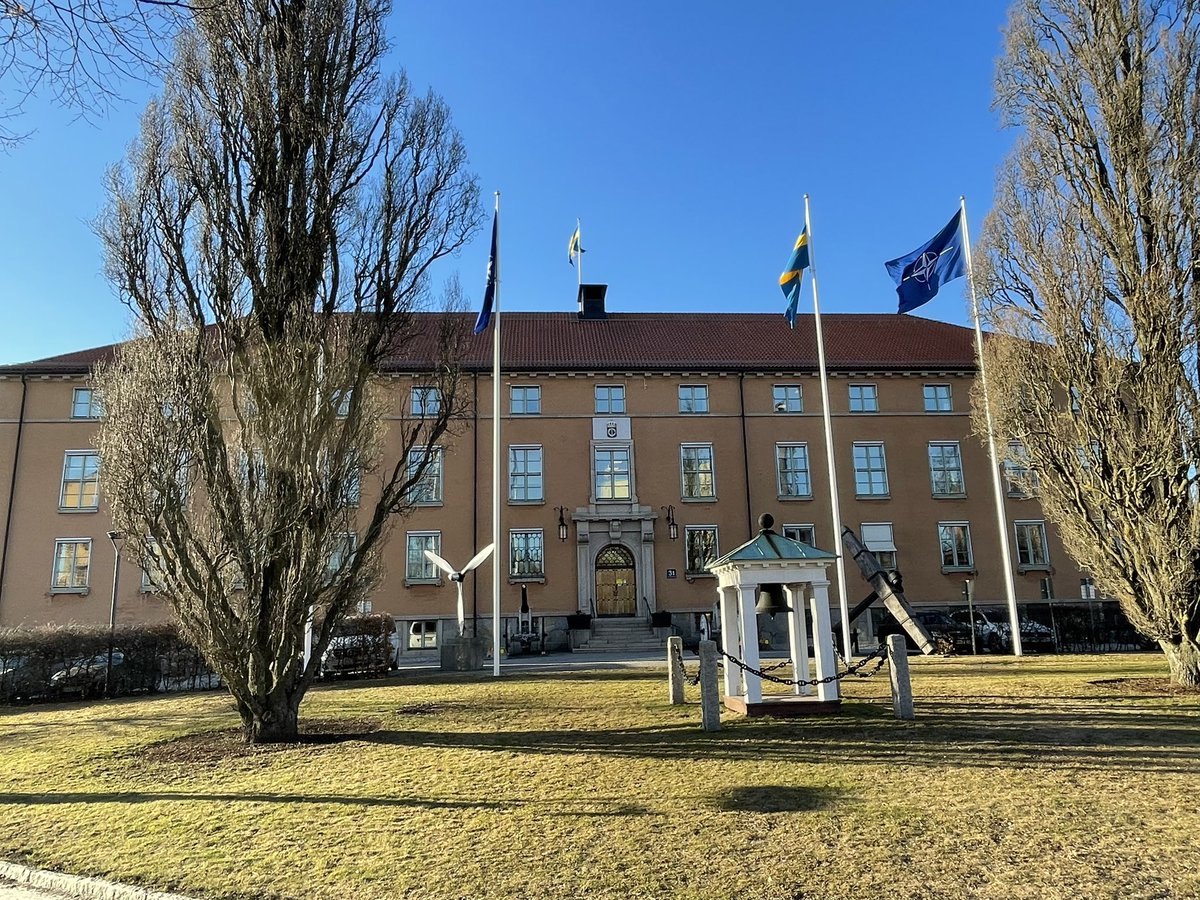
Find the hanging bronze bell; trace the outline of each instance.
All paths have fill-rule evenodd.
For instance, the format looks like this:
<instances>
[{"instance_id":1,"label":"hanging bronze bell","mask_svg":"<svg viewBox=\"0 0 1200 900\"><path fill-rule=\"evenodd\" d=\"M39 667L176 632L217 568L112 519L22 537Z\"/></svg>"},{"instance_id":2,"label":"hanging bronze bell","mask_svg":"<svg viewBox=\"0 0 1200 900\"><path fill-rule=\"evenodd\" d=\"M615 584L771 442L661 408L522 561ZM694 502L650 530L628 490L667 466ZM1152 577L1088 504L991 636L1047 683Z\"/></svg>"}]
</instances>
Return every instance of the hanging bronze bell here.
<instances>
[{"instance_id":1,"label":"hanging bronze bell","mask_svg":"<svg viewBox=\"0 0 1200 900\"><path fill-rule=\"evenodd\" d=\"M772 615L791 612L791 608L787 606L784 600L782 584L775 583L761 584L755 611L761 614Z\"/></svg>"}]
</instances>

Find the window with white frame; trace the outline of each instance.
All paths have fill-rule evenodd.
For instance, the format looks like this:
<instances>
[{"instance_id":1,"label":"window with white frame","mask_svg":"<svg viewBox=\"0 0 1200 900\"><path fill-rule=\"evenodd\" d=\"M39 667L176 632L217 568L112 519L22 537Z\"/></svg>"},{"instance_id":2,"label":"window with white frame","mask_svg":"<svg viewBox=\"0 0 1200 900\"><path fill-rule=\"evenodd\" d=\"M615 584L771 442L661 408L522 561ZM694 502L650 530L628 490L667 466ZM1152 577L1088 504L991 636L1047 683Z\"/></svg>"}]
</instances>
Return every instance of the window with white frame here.
<instances>
[{"instance_id":1,"label":"window with white frame","mask_svg":"<svg viewBox=\"0 0 1200 900\"><path fill-rule=\"evenodd\" d=\"M781 526L782 530L781 532L784 537L804 543L815 547L815 526L811 524L786 524Z\"/></svg>"},{"instance_id":2,"label":"window with white frame","mask_svg":"<svg viewBox=\"0 0 1200 900\"><path fill-rule=\"evenodd\" d=\"M715 485L712 444L682 444L681 449L681 496L685 499L713 499L715 495Z\"/></svg>"},{"instance_id":3,"label":"window with white frame","mask_svg":"<svg viewBox=\"0 0 1200 900\"><path fill-rule=\"evenodd\" d=\"M441 398L439 388L424 386L412 387L411 396L411 415L415 417L436 417L440 412Z\"/></svg>"},{"instance_id":4,"label":"window with white frame","mask_svg":"<svg viewBox=\"0 0 1200 900\"><path fill-rule=\"evenodd\" d=\"M428 550L440 555L440 532L432 531L428 532L407 532L406 582L436 582L439 578L439 571L432 561L424 553Z\"/></svg>"},{"instance_id":5,"label":"window with white frame","mask_svg":"<svg viewBox=\"0 0 1200 900\"><path fill-rule=\"evenodd\" d=\"M1102 453L1102 449L1099 441L1091 440L1086 447L1080 446L1076 447L1077 458L1081 469L1085 470L1089 470L1100 461Z\"/></svg>"},{"instance_id":6,"label":"window with white frame","mask_svg":"<svg viewBox=\"0 0 1200 900\"><path fill-rule=\"evenodd\" d=\"M419 620L409 623L407 646L407 650L437 649L437 620Z\"/></svg>"},{"instance_id":7,"label":"window with white frame","mask_svg":"<svg viewBox=\"0 0 1200 900\"><path fill-rule=\"evenodd\" d=\"M539 415L541 411L540 407L541 391L540 386L525 386L515 385L510 388L510 411L512 415Z\"/></svg>"},{"instance_id":8,"label":"window with white frame","mask_svg":"<svg viewBox=\"0 0 1200 900\"><path fill-rule=\"evenodd\" d=\"M929 442L928 451L932 494L936 497L955 497L965 495L965 490L960 449L958 442Z\"/></svg>"},{"instance_id":9,"label":"window with white frame","mask_svg":"<svg viewBox=\"0 0 1200 900\"><path fill-rule=\"evenodd\" d=\"M96 419L101 418L103 411L99 397L92 388L75 388L73 392L71 417L75 419Z\"/></svg>"},{"instance_id":10,"label":"window with white frame","mask_svg":"<svg viewBox=\"0 0 1200 900\"><path fill-rule=\"evenodd\" d=\"M510 502L522 503L529 502L540 502L544 501L543 480L543 461L542 448L539 444L527 446L513 446L509 448L509 477L508 498Z\"/></svg>"},{"instance_id":11,"label":"window with white frame","mask_svg":"<svg viewBox=\"0 0 1200 900\"><path fill-rule=\"evenodd\" d=\"M894 540L892 523L861 523L860 528L860 538L864 546L873 553L882 568L891 572L897 570L897 551Z\"/></svg>"},{"instance_id":12,"label":"window with white frame","mask_svg":"<svg viewBox=\"0 0 1200 900\"><path fill-rule=\"evenodd\" d=\"M258 493L264 490L266 483L265 456L263 450L259 448L255 448L248 451L240 450L238 454L239 480L243 490L252 493Z\"/></svg>"},{"instance_id":13,"label":"window with white frame","mask_svg":"<svg viewBox=\"0 0 1200 900\"><path fill-rule=\"evenodd\" d=\"M327 575L330 580L351 563L357 548L357 535L353 532L340 532L333 535L330 542L330 549L327 561Z\"/></svg>"},{"instance_id":14,"label":"window with white frame","mask_svg":"<svg viewBox=\"0 0 1200 900\"><path fill-rule=\"evenodd\" d=\"M338 417L344 417L348 416L353 394L353 389L346 389L335 392L334 401L336 412Z\"/></svg>"},{"instance_id":15,"label":"window with white frame","mask_svg":"<svg viewBox=\"0 0 1200 900\"><path fill-rule=\"evenodd\" d=\"M889 492L884 445L880 443L854 443L853 448L853 457L857 496L887 496Z\"/></svg>"},{"instance_id":16,"label":"window with white frame","mask_svg":"<svg viewBox=\"0 0 1200 900\"><path fill-rule=\"evenodd\" d=\"M594 452L595 482L595 496L598 501L629 500L632 496L632 490L630 470L630 455L629 448L597 447Z\"/></svg>"},{"instance_id":17,"label":"window with white frame","mask_svg":"<svg viewBox=\"0 0 1200 900\"><path fill-rule=\"evenodd\" d=\"M692 575L709 574L706 568L707 564L718 558L718 530L716 526L706 525L690 525L685 527L685 573Z\"/></svg>"},{"instance_id":18,"label":"window with white frame","mask_svg":"<svg viewBox=\"0 0 1200 900\"><path fill-rule=\"evenodd\" d=\"M848 388L849 394L849 411L853 413L865 413L878 412L877 386L873 384L850 384Z\"/></svg>"},{"instance_id":19,"label":"window with white frame","mask_svg":"<svg viewBox=\"0 0 1200 900\"><path fill-rule=\"evenodd\" d=\"M625 401L625 385L596 385L595 390L595 414L601 415L624 414L626 410Z\"/></svg>"},{"instance_id":20,"label":"window with white frame","mask_svg":"<svg viewBox=\"0 0 1200 900\"><path fill-rule=\"evenodd\" d=\"M69 451L65 454L59 505L60 510L97 510L99 503L99 476L100 456L95 450Z\"/></svg>"},{"instance_id":21,"label":"window with white frame","mask_svg":"<svg viewBox=\"0 0 1200 900\"><path fill-rule=\"evenodd\" d=\"M926 384L923 389L924 403L924 411L929 412L952 412L951 388L950 384Z\"/></svg>"},{"instance_id":22,"label":"window with white frame","mask_svg":"<svg viewBox=\"0 0 1200 900\"><path fill-rule=\"evenodd\" d=\"M510 533L510 558L509 575L514 578L544 578L543 529L512 529Z\"/></svg>"},{"instance_id":23,"label":"window with white frame","mask_svg":"<svg viewBox=\"0 0 1200 900\"><path fill-rule=\"evenodd\" d=\"M802 389L800 385L790 384L775 384L773 388L773 410L777 413L799 413L803 411Z\"/></svg>"},{"instance_id":24,"label":"window with white frame","mask_svg":"<svg viewBox=\"0 0 1200 900\"><path fill-rule=\"evenodd\" d=\"M88 588L90 563L91 539L56 539L51 588L52 592L86 592Z\"/></svg>"},{"instance_id":25,"label":"window with white frame","mask_svg":"<svg viewBox=\"0 0 1200 900\"><path fill-rule=\"evenodd\" d=\"M1031 467L1029 455L1026 447L1019 441L1011 441L1007 447L1007 454L1003 465L1008 495L1016 497L1028 497L1036 495L1038 487L1038 477L1036 471Z\"/></svg>"},{"instance_id":26,"label":"window with white frame","mask_svg":"<svg viewBox=\"0 0 1200 900\"><path fill-rule=\"evenodd\" d=\"M163 583L163 561L162 552L157 542L152 538L147 540L141 570L140 589L144 592L162 591Z\"/></svg>"},{"instance_id":27,"label":"window with white frame","mask_svg":"<svg viewBox=\"0 0 1200 900\"><path fill-rule=\"evenodd\" d=\"M407 459L407 471L409 479L416 477L423 462L428 458L424 471L419 480L413 484L409 491L410 502L417 504L439 504L443 502L443 469L444 455L441 447L428 447L422 446L410 449Z\"/></svg>"},{"instance_id":28,"label":"window with white frame","mask_svg":"<svg viewBox=\"0 0 1200 900\"><path fill-rule=\"evenodd\" d=\"M1045 525L1043 521L1016 521L1014 525L1015 530L1018 565L1020 569L1048 569L1050 565Z\"/></svg>"},{"instance_id":29,"label":"window with white frame","mask_svg":"<svg viewBox=\"0 0 1200 900\"><path fill-rule=\"evenodd\" d=\"M973 558L969 528L969 524L965 522L944 522L938 524L939 532L939 540L942 559L942 567L943 571L956 570L973 570Z\"/></svg>"},{"instance_id":30,"label":"window with white frame","mask_svg":"<svg viewBox=\"0 0 1200 900\"><path fill-rule=\"evenodd\" d=\"M684 414L705 414L709 412L709 393L707 385L680 385L678 389L679 413Z\"/></svg>"},{"instance_id":31,"label":"window with white frame","mask_svg":"<svg viewBox=\"0 0 1200 900\"><path fill-rule=\"evenodd\" d=\"M361 463L356 453L348 460L339 500L344 507L355 508L359 506L361 499L361 478L362 474ZM440 449L439 451L439 466L440 464Z\"/></svg>"},{"instance_id":32,"label":"window with white frame","mask_svg":"<svg viewBox=\"0 0 1200 900\"><path fill-rule=\"evenodd\" d=\"M811 498L811 483L807 445L803 443L779 443L775 444L778 496L782 498Z\"/></svg>"}]
</instances>

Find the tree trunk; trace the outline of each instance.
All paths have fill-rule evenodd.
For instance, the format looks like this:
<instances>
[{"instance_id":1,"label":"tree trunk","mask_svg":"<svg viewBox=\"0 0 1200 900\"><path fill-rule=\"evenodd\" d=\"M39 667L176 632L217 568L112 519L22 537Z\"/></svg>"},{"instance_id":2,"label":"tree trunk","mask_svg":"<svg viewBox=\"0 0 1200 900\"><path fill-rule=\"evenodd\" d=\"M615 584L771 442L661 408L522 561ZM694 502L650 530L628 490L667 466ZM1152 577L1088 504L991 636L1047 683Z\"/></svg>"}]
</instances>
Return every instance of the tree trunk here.
<instances>
[{"instance_id":1,"label":"tree trunk","mask_svg":"<svg viewBox=\"0 0 1200 900\"><path fill-rule=\"evenodd\" d=\"M1161 643L1168 661L1171 679L1173 683L1192 688L1200 688L1200 643L1185 635L1178 644L1165 642Z\"/></svg>"},{"instance_id":2,"label":"tree trunk","mask_svg":"<svg viewBox=\"0 0 1200 900\"><path fill-rule=\"evenodd\" d=\"M298 727L298 714L299 700L304 695L300 694L294 699L290 697L266 698L259 700L252 706L239 701L238 708L242 721L243 732L246 742L252 744L283 743L293 743L299 740Z\"/></svg>"}]
</instances>

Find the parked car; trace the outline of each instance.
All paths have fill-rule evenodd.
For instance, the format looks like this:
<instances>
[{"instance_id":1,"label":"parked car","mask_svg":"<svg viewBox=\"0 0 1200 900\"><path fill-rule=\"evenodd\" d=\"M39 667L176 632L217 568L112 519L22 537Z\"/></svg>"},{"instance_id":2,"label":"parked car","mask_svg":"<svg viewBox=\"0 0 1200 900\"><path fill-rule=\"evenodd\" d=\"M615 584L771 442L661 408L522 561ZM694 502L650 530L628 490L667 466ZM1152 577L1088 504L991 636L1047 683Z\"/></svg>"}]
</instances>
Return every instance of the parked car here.
<instances>
[{"instance_id":1,"label":"parked car","mask_svg":"<svg viewBox=\"0 0 1200 900\"><path fill-rule=\"evenodd\" d=\"M348 617L337 627L321 659L320 676L326 678L348 674L381 674L398 667L401 643L396 625L391 616Z\"/></svg>"},{"instance_id":2,"label":"parked car","mask_svg":"<svg viewBox=\"0 0 1200 900\"><path fill-rule=\"evenodd\" d=\"M922 610L914 613L913 618L922 625L933 641L937 651L944 654L970 652L972 647L971 630L967 625L957 621L944 611L936 610ZM877 636L881 643L892 634L904 634L909 651L918 649L916 644L895 618L889 615L882 621L877 629Z\"/></svg>"},{"instance_id":3,"label":"parked car","mask_svg":"<svg viewBox=\"0 0 1200 900\"><path fill-rule=\"evenodd\" d=\"M0 702L10 702L33 699L45 695L49 672L49 668L44 661L31 657L21 656L0 659Z\"/></svg>"},{"instance_id":4,"label":"parked car","mask_svg":"<svg viewBox=\"0 0 1200 900\"><path fill-rule=\"evenodd\" d=\"M999 608L975 608L974 613L975 627L979 648L994 652L1009 652L1011 648L1011 627L1007 611ZM1054 633L1051 628L1031 619L1023 617L1019 619L1022 646L1023 650L1037 650L1053 652L1057 649ZM966 610L961 610L952 614L954 619L969 628L971 614Z\"/></svg>"},{"instance_id":5,"label":"parked car","mask_svg":"<svg viewBox=\"0 0 1200 900\"><path fill-rule=\"evenodd\" d=\"M103 696L110 656L106 652L77 660L51 673L49 680L51 693L58 695L77 695L82 699ZM113 649L110 694L114 695L155 691L159 682L157 660L151 660L153 664L140 662L120 649Z\"/></svg>"}]
</instances>

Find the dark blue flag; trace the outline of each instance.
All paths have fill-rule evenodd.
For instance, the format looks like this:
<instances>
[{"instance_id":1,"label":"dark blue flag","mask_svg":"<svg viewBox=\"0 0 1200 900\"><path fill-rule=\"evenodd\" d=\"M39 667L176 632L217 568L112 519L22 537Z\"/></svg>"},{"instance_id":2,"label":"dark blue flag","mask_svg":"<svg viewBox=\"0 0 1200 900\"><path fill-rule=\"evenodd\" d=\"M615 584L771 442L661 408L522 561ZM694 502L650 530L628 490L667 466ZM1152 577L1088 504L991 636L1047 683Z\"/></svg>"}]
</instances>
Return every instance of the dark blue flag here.
<instances>
[{"instance_id":1,"label":"dark blue flag","mask_svg":"<svg viewBox=\"0 0 1200 900\"><path fill-rule=\"evenodd\" d=\"M494 215L490 255L487 270L487 281L482 303L473 332L477 335L487 329L491 321L493 304L496 291L496 278L498 258L498 208Z\"/></svg>"},{"instance_id":2,"label":"dark blue flag","mask_svg":"<svg viewBox=\"0 0 1200 900\"><path fill-rule=\"evenodd\" d=\"M907 313L933 299L943 284L966 274L960 210L935 237L910 253L885 263L886 269L896 283L899 300L898 313Z\"/></svg>"}]
</instances>

